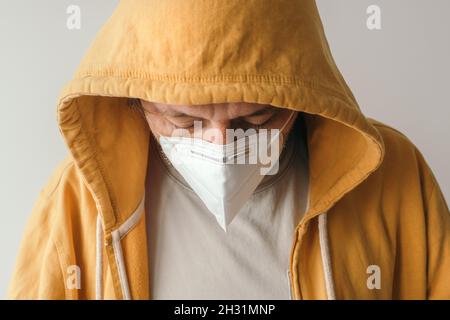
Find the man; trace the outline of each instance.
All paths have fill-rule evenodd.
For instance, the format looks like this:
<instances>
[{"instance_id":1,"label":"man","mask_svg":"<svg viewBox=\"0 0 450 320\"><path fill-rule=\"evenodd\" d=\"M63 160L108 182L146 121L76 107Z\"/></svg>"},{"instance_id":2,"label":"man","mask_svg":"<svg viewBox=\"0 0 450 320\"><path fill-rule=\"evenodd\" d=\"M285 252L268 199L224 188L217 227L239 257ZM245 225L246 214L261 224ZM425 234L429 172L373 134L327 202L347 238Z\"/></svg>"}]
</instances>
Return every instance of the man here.
<instances>
[{"instance_id":1,"label":"man","mask_svg":"<svg viewBox=\"0 0 450 320\"><path fill-rule=\"evenodd\" d=\"M307 200L307 189L306 148L304 142L304 127L295 111L259 104L235 103L186 106L171 105L142 101L142 105L152 133L158 143L152 142L149 157L157 160L149 162L146 190L147 229L149 261L150 292L153 299L289 299L290 289L288 277L289 255L296 225L305 211ZM268 138L261 133L274 128L279 131L279 135Z\"/></svg>"},{"instance_id":2,"label":"man","mask_svg":"<svg viewBox=\"0 0 450 320\"><path fill-rule=\"evenodd\" d=\"M364 116L333 60L314 0L275 1L123 0L84 58L73 80L64 88L58 107L58 123L70 153L44 188L29 220L9 293L10 298L79 299L251 298L258 299L450 299L450 213L434 174L415 145L401 133L387 125ZM227 162L250 152L252 143L244 133L244 146L227 152L226 129L254 130L260 139L261 129L274 129L263 149L274 153L273 161L240 164ZM254 174L261 169L270 169L267 175Z\"/></svg>"}]
</instances>

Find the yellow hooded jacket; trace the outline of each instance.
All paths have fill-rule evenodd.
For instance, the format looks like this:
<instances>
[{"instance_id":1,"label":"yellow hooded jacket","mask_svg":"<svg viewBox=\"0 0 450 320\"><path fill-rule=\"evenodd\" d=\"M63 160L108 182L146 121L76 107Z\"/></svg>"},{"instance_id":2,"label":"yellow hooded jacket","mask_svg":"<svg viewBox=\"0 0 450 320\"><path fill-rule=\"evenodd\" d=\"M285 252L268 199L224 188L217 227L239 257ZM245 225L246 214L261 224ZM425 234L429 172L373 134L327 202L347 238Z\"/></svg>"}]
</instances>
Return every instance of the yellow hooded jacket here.
<instances>
[{"instance_id":1,"label":"yellow hooded jacket","mask_svg":"<svg viewBox=\"0 0 450 320\"><path fill-rule=\"evenodd\" d=\"M383 123L365 117L333 60L314 0L122 0L113 14L100 31L73 78L62 90L57 109L58 124L70 153L57 169L41 193L26 228L9 292L10 299L150 299L146 232L143 199L148 156L149 128L139 109L131 107L134 98L171 104L205 104L229 102L261 103L304 112L309 154L310 182L309 208L296 228L292 243L289 277L293 299L425 299L450 298L450 217L449 210L434 174L417 148L405 135Z\"/></svg>"}]
</instances>

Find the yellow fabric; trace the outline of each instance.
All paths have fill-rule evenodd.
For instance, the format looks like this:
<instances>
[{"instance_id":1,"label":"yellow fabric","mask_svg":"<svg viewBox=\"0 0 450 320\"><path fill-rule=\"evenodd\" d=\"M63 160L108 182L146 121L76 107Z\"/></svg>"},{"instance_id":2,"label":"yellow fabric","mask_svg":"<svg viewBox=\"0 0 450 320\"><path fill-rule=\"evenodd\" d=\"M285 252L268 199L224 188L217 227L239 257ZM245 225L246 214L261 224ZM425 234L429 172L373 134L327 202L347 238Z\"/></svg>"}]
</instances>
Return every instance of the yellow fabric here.
<instances>
[{"instance_id":1,"label":"yellow fabric","mask_svg":"<svg viewBox=\"0 0 450 320\"><path fill-rule=\"evenodd\" d=\"M143 195L150 132L143 116L129 105L130 97L172 104L203 104L241 101L268 104L305 113L310 171L310 208L298 226L292 249L291 266L294 299L325 299L326 295L317 227L317 215L328 211L328 232L330 244L330 259L337 299L388 298L401 299L450 298L450 213L434 175L419 151L403 134L382 123L365 117L332 58L314 0L122 0L114 13L101 30L80 65L72 81L63 88L58 105L58 123L70 153L42 191L29 221L21 247L9 293L9 298L95 299L95 228L97 214L101 214L105 233L103 279L104 283L103 298L123 299L115 255L111 243L111 232L123 224L136 209ZM122 240L123 253L132 299L149 299L145 221L144 216ZM371 265L379 265L381 272L381 289L369 290L366 269ZM81 271L81 289L71 289L65 285L68 279L67 267L78 265Z\"/></svg>"}]
</instances>

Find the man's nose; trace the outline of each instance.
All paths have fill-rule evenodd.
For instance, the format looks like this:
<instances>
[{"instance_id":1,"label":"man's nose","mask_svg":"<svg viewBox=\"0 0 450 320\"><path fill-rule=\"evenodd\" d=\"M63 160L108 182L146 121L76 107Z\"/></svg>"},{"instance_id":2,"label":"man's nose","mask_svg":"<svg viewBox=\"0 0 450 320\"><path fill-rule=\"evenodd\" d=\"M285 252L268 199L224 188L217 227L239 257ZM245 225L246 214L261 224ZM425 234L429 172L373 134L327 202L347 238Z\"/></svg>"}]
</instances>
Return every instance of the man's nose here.
<instances>
[{"instance_id":1,"label":"man's nose","mask_svg":"<svg viewBox=\"0 0 450 320\"><path fill-rule=\"evenodd\" d=\"M208 126L203 128L204 132L203 133L203 139L209 142L216 144L225 144L227 143L226 138L226 130L231 128L231 122L229 121L209 121Z\"/></svg>"}]
</instances>

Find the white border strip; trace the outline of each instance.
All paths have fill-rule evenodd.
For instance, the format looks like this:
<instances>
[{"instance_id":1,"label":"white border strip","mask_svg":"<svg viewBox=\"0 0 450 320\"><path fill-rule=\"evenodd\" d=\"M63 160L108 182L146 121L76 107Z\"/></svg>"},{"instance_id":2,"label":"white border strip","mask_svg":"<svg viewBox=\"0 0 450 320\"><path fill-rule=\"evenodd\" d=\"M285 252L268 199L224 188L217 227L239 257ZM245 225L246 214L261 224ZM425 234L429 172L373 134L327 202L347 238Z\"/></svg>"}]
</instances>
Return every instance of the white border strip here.
<instances>
[{"instance_id":1,"label":"white border strip","mask_svg":"<svg viewBox=\"0 0 450 320\"><path fill-rule=\"evenodd\" d=\"M318 223L319 231L319 237L323 269L328 300L336 300L335 293L333 277L331 267L329 247L328 241L327 226L327 213L323 213L319 215Z\"/></svg>"},{"instance_id":2,"label":"white border strip","mask_svg":"<svg viewBox=\"0 0 450 320\"><path fill-rule=\"evenodd\" d=\"M130 300L131 298L129 287L124 260L123 255L122 249L120 241L121 241L119 230L115 230L117 231L112 232L113 246L116 264L118 269L119 274L119 278L122 291L123 299Z\"/></svg>"},{"instance_id":3,"label":"white border strip","mask_svg":"<svg viewBox=\"0 0 450 320\"><path fill-rule=\"evenodd\" d=\"M144 211L145 197L145 192L138 207L128 219L118 228L112 232L113 247L115 259L119 274L119 278L122 291L123 298L130 301L131 297L129 286L123 254L122 250L121 241L136 225L139 221L142 216Z\"/></svg>"},{"instance_id":4,"label":"white border strip","mask_svg":"<svg viewBox=\"0 0 450 320\"><path fill-rule=\"evenodd\" d=\"M289 289L289 300L293 300L292 295L291 281L290 276L290 270L288 267L287 272L287 277Z\"/></svg>"},{"instance_id":5,"label":"white border strip","mask_svg":"<svg viewBox=\"0 0 450 320\"><path fill-rule=\"evenodd\" d=\"M133 213L116 231L118 231L120 236L120 239L123 239L126 235L139 221L142 215L143 215L145 202L145 193L138 206L138 207Z\"/></svg>"}]
</instances>

